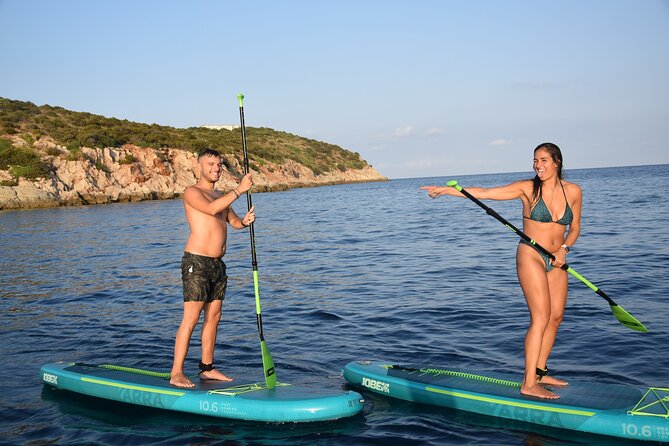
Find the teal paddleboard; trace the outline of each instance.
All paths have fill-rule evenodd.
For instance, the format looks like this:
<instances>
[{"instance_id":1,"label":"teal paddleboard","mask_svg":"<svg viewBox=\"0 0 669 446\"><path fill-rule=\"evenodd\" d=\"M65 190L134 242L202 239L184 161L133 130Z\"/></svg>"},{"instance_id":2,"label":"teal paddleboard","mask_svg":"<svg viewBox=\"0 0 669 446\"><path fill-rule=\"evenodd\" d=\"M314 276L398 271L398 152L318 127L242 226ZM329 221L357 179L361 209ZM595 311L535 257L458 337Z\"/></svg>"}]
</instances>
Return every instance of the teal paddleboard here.
<instances>
[{"instance_id":1,"label":"teal paddleboard","mask_svg":"<svg viewBox=\"0 0 669 446\"><path fill-rule=\"evenodd\" d=\"M390 362L376 361L356 361L346 365L343 371L344 378L355 387L397 399L467 411L494 417L509 419L570 430L638 440L668 442L669 438L669 388L641 388L617 384L575 381L571 380L568 386L551 388L560 398L554 401L521 396L518 375L486 372L480 373L435 367L394 365Z\"/></svg>"},{"instance_id":2,"label":"teal paddleboard","mask_svg":"<svg viewBox=\"0 0 669 446\"><path fill-rule=\"evenodd\" d=\"M362 396L355 391L332 390L279 383L272 389L268 389L265 383L241 383L234 381L230 383L192 378L195 389L180 389L169 384L169 374L127 367L58 362L44 365L40 371L40 377L44 384L57 388L104 399L168 410L192 413L224 418L269 422L308 422L333 420L354 415L362 409Z\"/></svg>"}]
</instances>

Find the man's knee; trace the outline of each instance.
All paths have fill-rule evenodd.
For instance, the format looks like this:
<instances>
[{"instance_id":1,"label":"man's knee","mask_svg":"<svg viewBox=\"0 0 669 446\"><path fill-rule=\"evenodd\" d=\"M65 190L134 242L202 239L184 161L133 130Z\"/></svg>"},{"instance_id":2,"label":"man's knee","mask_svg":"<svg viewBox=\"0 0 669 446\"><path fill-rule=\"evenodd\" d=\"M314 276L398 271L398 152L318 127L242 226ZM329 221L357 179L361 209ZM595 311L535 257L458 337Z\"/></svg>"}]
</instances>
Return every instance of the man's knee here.
<instances>
[{"instance_id":1,"label":"man's knee","mask_svg":"<svg viewBox=\"0 0 669 446\"><path fill-rule=\"evenodd\" d=\"M214 301L209 303L205 309L204 323L218 323L221 318L221 313L222 301Z\"/></svg>"}]
</instances>

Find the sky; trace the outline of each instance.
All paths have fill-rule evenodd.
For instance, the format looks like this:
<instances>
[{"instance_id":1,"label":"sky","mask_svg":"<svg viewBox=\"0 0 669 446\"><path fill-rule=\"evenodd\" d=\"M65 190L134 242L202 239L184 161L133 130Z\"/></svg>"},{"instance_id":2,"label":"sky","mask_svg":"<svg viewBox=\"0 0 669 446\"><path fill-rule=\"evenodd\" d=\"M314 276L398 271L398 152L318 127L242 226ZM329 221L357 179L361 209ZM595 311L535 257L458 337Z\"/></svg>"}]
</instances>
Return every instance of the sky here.
<instances>
[{"instance_id":1,"label":"sky","mask_svg":"<svg viewBox=\"0 0 669 446\"><path fill-rule=\"evenodd\" d=\"M180 127L239 123L237 93L243 93L246 126L267 127L338 145L358 153L388 178L414 178L484 173L531 172L533 147L548 140L562 147L565 169L669 163L669 0L367 0L310 1L0 0L0 97L62 107L131 121Z\"/></svg>"}]
</instances>

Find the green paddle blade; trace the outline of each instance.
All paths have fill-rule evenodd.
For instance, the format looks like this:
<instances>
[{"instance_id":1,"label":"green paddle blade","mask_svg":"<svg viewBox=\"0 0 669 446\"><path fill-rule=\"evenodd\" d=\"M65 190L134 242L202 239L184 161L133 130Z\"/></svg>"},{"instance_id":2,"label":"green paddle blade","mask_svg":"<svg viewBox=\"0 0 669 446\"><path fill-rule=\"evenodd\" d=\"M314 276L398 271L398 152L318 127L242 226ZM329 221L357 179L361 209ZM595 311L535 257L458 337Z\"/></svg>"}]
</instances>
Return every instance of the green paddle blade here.
<instances>
[{"instance_id":1,"label":"green paddle blade","mask_svg":"<svg viewBox=\"0 0 669 446\"><path fill-rule=\"evenodd\" d=\"M648 332L648 329L640 322L625 310L621 307L617 305L609 305L612 311L617 320L630 329L642 332Z\"/></svg>"},{"instance_id":2,"label":"green paddle blade","mask_svg":"<svg viewBox=\"0 0 669 446\"><path fill-rule=\"evenodd\" d=\"M261 346L263 366L265 374L266 383L269 389L275 388L276 384L276 375L273 360L270 353L265 341L261 341Z\"/></svg>"}]
</instances>

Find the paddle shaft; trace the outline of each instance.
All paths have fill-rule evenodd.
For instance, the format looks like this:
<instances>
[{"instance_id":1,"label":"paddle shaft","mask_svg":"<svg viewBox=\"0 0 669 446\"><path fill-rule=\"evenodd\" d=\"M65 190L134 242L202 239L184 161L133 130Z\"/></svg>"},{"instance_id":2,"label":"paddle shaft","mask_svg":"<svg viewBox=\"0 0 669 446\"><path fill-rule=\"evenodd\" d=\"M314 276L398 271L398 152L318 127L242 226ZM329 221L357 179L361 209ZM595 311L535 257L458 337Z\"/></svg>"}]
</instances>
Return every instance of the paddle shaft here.
<instances>
[{"instance_id":1,"label":"paddle shaft","mask_svg":"<svg viewBox=\"0 0 669 446\"><path fill-rule=\"evenodd\" d=\"M246 136L243 104L242 106L243 95L240 95L242 99L240 99L240 117L242 138L243 154L243 166L245 175L249 173L249 161ZM257 259L255 241L254 222L250 222L249 226L253 271L258 271ZM253 207L252 200L252 196L250 190L246 192L247 208L249 210Z\"/></svg>"},{"instance_id":2,"label":"paddle shaft","mask_svg":"<svg viewBox=\"0 0 669 446\"><path fill-rule=\"evenodd\" d=\"M598 295L603 298L608 302L613 313L617 320L627 327L633 330L643 332L649 331L644 325L616 303L604 292L566 264L560 267L565 270L580 280L590 288ZM492 216L502 223L528 243L546 255L552 260L555 260L554 255L548 251L493 210L460 186L454 180L448 182L447 185L454 188L485 210L487 214Z\"/></svg>"},{"instance_id":3,"label":"paddle shaft","mask_svg":"<svg viewBox=\"0 0 669 446\"><path fill-rule=\"evenodd\" d=\"M273 360L265 341L262 320L259 289L258 268L255 240L254 222L250 222L249 227L251 250L255 299L257 327L260 339L264 372L267 385L271 389L275 387L276 383L276 375ZM249 161L246 137L243 102L244 95L240 94L238 96L239 105L242 140L244 163L244 174L249 174ZM247 208L249 212L252 207L252 195L250 190L246 191L247 201Z\"/></svg>"},{"instance_id":4,"label":"paddle shaft","mask_svg":"<svg viewBox=\"0 0 669 446\"><path fill-rule=\"evenodd\" d=\"M555 260L555 256L542 246L537 243L527 235L497 213L455 182L456 183L449 181L448 185L455 188L464 195L485 210L488 215L490 215L499 221L512 231L543 253L548 256L551 260ZM601 297L605 299L612 307L618 305L605 293L565 263L560 268L570 273L580 280Z\"/></svg>"}]
</instances>

